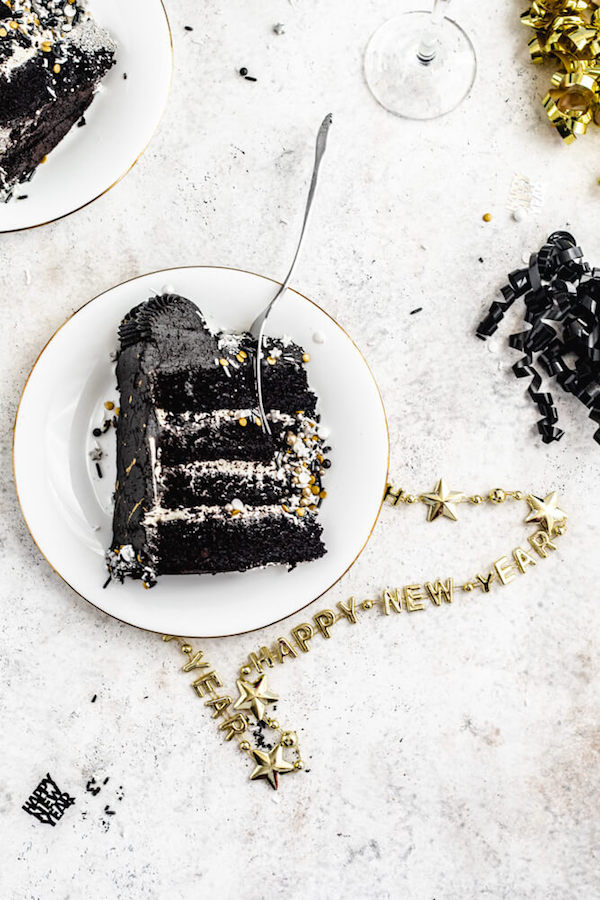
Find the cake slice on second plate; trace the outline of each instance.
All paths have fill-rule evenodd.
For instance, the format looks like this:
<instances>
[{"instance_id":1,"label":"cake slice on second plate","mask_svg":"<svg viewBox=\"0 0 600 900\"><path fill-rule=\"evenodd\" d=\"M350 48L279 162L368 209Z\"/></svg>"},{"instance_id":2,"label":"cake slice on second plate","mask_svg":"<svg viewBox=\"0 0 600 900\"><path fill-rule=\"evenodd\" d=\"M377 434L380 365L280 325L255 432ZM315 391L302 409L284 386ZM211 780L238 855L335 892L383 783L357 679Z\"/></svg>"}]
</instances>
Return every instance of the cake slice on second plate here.
<instances>
[{"instance_id":1,"label":"cake slice on second plate","mask_svg":"<svg viewBox=\"0 0 600 900\"><path fill-rule=\"evenodd\" d=\"M81 118L93 99L97 85L114 63L116 45L106 30L97 25L79 0L14 0L10 5L0 0L0 200L9 201L17 184L30 179L37 167Z\"/></svg>"}]
</instances>

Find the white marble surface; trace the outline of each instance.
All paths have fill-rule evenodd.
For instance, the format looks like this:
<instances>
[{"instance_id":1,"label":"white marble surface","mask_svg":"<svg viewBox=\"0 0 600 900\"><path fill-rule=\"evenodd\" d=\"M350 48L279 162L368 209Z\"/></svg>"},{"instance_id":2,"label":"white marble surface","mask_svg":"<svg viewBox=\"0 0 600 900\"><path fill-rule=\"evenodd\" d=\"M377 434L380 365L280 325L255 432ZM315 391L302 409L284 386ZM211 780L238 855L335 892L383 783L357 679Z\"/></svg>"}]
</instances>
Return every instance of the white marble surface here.
<instances>
[{"instance_id":1,"label":"white marble surface","mask_svg":"<svg viewBox=\"0 0 600 900\"><path fill-rule=\"evenodd\" d=\"M369 898L558 900L597 897L599 819L598 502L600 453L582 407L558 396L566 437L548 448L535 439L535 413L509 369L514 357L499 338L490 349L473 337L474 325L509 271L551 231L570 224L590 257L600 262L598 131L566 149L547 124L538 102L549 74L530 67L518 3L456 1L456 16L472 33L480 70L472 97L447 120L419 125L397 120L375 105L361 77L361 56L372 29L403 5L389 0L338 1L170 0L177 66L170 107L149 150L125 180L92 206L53 226L0 238L2 371L1 542L3 557L3 615L0 692L2 711L0 802L2 833L2 898L162 898L195 894L214 897ZM428 490L443 473L453 487L479 491L498 485L560 493L571 522L555 556L512 585L485 596L460 595L452 607L387 619L376 613L355 629L340 622L331 640L272 673L280 720L300 730L308 772L283 778L277 794L264 783L251 784L242 754L224 742L180 671L177 653L155 636L110 621L71 592L42 560L21 520L11 476L11 427L21 388L38 351L59 324L87 299L121 280L149 270L189 263L229 265L281 277L296 237L316 124L330 108L336 116L318 204L294 285L335 315L360 344L379 379L390 419L393 476L408 488ZM460 578L516 545L524 533L515 509L467 509L460 525L426 525L421 509L385 510L368 548L348 576L307 614L352 595L368 598L384 587L452 573ZM202 647L230 687L246 653L305 619L300 616L256 635L203 642ZM54 829L40 824L20 807L46 770L77 800ZM541 207L520 224L511 221L506 202L514 172L522 172L544 187ZM84 791L88 777L111 778L97 798ZM260 79L251 85L235 73L244 64ZM278 20L288 28L279 38L270 31Z\"/></svg>"}]
</instances>

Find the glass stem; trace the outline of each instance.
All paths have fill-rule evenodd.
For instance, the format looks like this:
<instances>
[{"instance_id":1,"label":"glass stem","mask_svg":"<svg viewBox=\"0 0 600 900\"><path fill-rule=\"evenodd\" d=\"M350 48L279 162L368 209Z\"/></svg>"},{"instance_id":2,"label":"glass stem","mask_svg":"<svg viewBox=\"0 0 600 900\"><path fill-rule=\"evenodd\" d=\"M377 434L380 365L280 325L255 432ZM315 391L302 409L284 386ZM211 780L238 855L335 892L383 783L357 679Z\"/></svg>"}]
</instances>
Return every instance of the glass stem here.
<instances>
[{"instance_id":1,"label":"glass stem","mask_svg":"<svg viewBox=\"0 0 600 900\"><path fill-rule=\"evenodd\" d=\"M428 25L422 36L420 45L417 51L417 59L423 65L430 65L436 57L436 41L438 28L443 20L446 16L451 0L434 0L433 6Z\"/></svg>"}]
</instances>

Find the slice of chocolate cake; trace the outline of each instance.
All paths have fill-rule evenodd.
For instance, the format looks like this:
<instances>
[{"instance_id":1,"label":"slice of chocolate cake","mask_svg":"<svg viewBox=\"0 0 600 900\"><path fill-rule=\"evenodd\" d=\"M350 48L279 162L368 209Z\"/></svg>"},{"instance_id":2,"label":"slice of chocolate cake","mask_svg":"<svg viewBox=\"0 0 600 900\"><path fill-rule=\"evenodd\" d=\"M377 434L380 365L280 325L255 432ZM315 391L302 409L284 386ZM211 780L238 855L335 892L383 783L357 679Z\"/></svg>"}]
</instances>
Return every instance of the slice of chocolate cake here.
<instances>
[{"instance_id":1,"label":"slice of chocolate cake","mask_svg":"<svg viewBox=\"0 0 600 900\"><path fill-rule=\"evenodd\" d=\"M0 1L0 200L9 201L17 184L30 179L36 168L81 117L92 101L97 85L114 63L116 45L106 31L98 26L86 11L81 0L12 0L10 4Z\"/></svg>"},{"instance_id":2,"label":"slice of chocolate cake","mask_svg":"<svg viewBox=\"0 0 600 900\"><path fill-rule=\"evenodd\" d=\"M117 470L112 545L106 556L112 578L135 577L150 587L159 575L240 571L276 563L291 567L326 553L316 515L325 494L321 480L330 462L325 458L324 435L316 410L317 398L308 386L306 368L309 358L302 348L287 339L267 341L264 365L264 401L273 435L267 435L257 414L254 376L255 342L249 334L212 333L196 305L177 295L162 295L135 307L121 323L117 376L121 399L117 428Z\"/></svg>"}]
</instances>

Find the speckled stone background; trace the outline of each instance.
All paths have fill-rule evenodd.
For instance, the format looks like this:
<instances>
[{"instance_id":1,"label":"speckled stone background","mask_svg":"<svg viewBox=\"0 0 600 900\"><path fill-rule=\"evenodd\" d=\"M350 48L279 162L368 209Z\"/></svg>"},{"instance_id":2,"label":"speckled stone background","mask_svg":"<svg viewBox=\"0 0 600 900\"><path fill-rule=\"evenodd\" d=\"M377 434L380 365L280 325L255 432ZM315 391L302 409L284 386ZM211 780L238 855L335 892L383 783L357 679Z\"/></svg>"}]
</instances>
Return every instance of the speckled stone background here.
<instances>
[{"instance_id":1,"label":"speckled stone background","mask_svg":"<svg viewBox=\"0 0 600 900\"><path fill-rule=\"evenodd\" d=\"M472 336L479 317L511 269L552 230L570 225L591 259L600 264L600 131L566 149L547 124L539 102L550 74L529 66L520 3L456 0L455 13L476 44L480 71L471 98L447 119L422 125L394 119L375 104L363 82L361 62L373 28L404 6L391 0L294 0L169 0L177 66L170 104L154 142L127 178L92 206L51 227L0 237L2 438L1 523L2 571L0 805L2 835L0 896L4 899L220 897L368 898L557 900L598 897L600 711L598 502L600 453L584 410L561 394L558 400L566 437L548 448L535 439L535 412L509 369L516 356L505 346L506 328L488 347ZM571 524L555 555L509 587L457 598L453 606L389 618L373 611L355 628L340 622L329 642L314 640L312 653L275 670L270 683L281 694L277 716L300 731L307 772L283 778L277 794L264 782L249 784L247 761L221 737L179 668L181 658L157 637L113 622L72 593L41 559L20 516L11 473L11 425L26 375L49 334L84 301L115 284L150 269L194 263L236 266L279 278L285 271L297 235L316 125L330 108L335 118L315 216L293 284L336 316L360 344L375 372L389 413L393 476L408 489L428 490L443 473L453 487L481 491L497 486L559 492ZM519 510L466 509L461 524L425 524L422 509L385 509L367 550L342 583L305 615L350 596L373 597L384 587L481 569L524 538ZM304 614L255 635L203 642L202 647L230 687L246 654L304 620ZM47 770L77 801L54 829L39 823L20 807ZM540 207L518 225L506 210L513 173L528 175L543 191ZM110 779L96 797L84 790L89 778ZM253 85L235 74L244 64L259 78ZM286 24L285 36L271 33L275 22Z\"/></svg>"}]
</instances>

